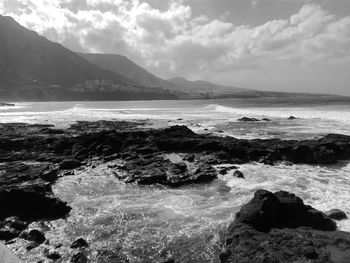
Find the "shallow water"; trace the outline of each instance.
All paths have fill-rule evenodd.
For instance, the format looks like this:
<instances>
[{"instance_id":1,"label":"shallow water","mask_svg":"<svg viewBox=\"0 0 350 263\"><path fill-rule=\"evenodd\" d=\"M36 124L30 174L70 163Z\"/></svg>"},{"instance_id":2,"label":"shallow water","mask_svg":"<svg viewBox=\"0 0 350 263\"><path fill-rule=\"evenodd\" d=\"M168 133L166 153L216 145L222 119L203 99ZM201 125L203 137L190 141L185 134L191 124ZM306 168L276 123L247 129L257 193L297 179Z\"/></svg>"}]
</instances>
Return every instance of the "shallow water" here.
<instances>
[{"instance_id":1,"label":"shallow water","mask_svg":"<svg viewBox=\"0 0 350 263\"><path fill-rule=\"evenodd\" d=\"M251 199L254 192L261 188L273 191L282 190L290 191L298 195L307 203L323 211L338 207L350 215L350 163L345 163L329 166L294 165L290 166L270 166L254 163L238 165L247 179L234 178L230 175L222 176L211 184L201 185L191 185L175 189L170 189L163 187L142 187L132 184L127 185L117 180L105 163L93 168L89 167L78 171L75 175L61 178L53 188L56 196L68 202L74 208L67 220L60 220L36 226L48 230L46 235L52 244L63 242L65 246L56 250L66 255L61 262L67 262L74 251L63 251L67 246L79 236L86 238L91 245L92 250L112 250L121 258L126 258L131 262L159 262L172 257L183 262L219 262L218 256L222 246L223 234L242 204ZM73 102L51 103L20 103L14 108L0 109L0 122L52 123L59 127L66 127L77 120L147 120L156 127L160 127L178 124L187 125L195 131L201 133L213 133L241 138L267 138L300 139L311 138L330 133L350 134L350 102L324 103L317 103L285 101L224 100L220 101L123 102ZM30 252L25 251L24 247L19 244L14 244L10 247L27 262L35 262L41 258L45 245ZM259 118L269 117L271 122L241 123L236 120L244 116ZM350 219L338 223L339 229L350 231ZM286 119L291 115L300 118L292 121ZM92 262L96 255L92 253Z\"/></svg>"},{"instance_id":2,"label":"shallow water","mask_svg":"<svg viewBox=\"0 0 350 263\"><path fill-rule=\"evenodd\" d=\"M17 103L15 107L0 107L0 122L20 122L53 124L60 128L64 128L79 120L148 120L154 127L161 127L178 124L188 126L196 132L203 133L210 132L242 138L271 138L304 139L331 133L340 133L350 135L350 99L342 99L336 100L332 99L306 99L302 100L293 98L277 99L271 98L269 99L244 99L192 101L157 101L107 102L55 102ZM271 122L241 123L236 120L243 117L270 118ZM292 115L299 119L291 121L286 119Z\"/></svg>"},{"instance_id":3,"label":"shallow water","mask_svg":"<svg viewBox=\"0 0 350 263\"><path fill-rule=\"evenodd\" d=\"M272 191L285 190L293 192L302 198L304 202L324 211L338 207L350 215L350 183L349 179L350 169L350 163L343 163L336 166L285 165L270 166L254 163L240 165L240 169L247 179L234 178L230 173L207 185L191 185L175 189L171 189L159 186L145 186L141 187L134 184L125 184L116 179L112 171L105 164L79 171L76 175L61 178L54 188L55 195L66 201L74 208L67 220L60 220L50 223L51 228L46 235L53 244L64 241L67 246L79 236L86 238L94 250L103 250L120 251L119 256L127 259L131 262L159 262L168 258L174 258L182 262L219 262L218 256L222 246L224 233L240 206L252 198L254 192L259 189L266 189ZM40 256L37 252L26 253L20 250L16 252L29 262L33 262L33 258ZM350 219L337 223L340 230L350 231Z\"/></svg>"}]
</instances>

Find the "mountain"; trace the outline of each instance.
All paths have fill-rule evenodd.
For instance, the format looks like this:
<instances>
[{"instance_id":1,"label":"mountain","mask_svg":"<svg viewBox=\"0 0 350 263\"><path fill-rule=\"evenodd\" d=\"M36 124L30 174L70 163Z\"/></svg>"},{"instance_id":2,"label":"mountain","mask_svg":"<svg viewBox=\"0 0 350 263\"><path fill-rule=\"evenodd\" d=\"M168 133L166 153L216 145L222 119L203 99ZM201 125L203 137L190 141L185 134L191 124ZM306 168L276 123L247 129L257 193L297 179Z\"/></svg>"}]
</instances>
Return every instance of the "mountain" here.
<instances>
[{"instance_id":1,"label":"mountain","mask_svg":"<svg viewBox=\"0 0 350 263\"><path fill-rule=\"evenodd\" d=\"M203 95L193 93L189 90L183 87L178 86L171 82L162 79L149 72L125 56L117 54L109 54L87 53L80 53L80 55L91 63L95 64L102 68L109 70L122 75L139 83L143 85L150 88L160 88L168 91L175 94L180 99L200 99L204 97Z\"/></svg>"},{"instance_id":2,"label":"mountain","mask_svg":"<svg viewBox=\"0 0 350 263\"><path fill-rule=\"evenodd\" d=\"M6 83L19 84L32 84L36 82L47 84L72 85L83 81L97 79L109 79L120 83L129 84L133 84L134 82L115 72L108 71L88 62L80 56L57 43L52 42L34 32L23 27L10 17L0 16L0 79Z\"/></svg>"},{"instance_id":3,"label":"mountain","mask_svg":"<svg viewBox=\"0 0 350 263\"><path fill-rule=\"evenodd\" d=\"M125 56L120 55L116 54L95 54L89 53L85 54L81 53L80 55L91 63L95 64L102 68L118 73L143 85L149 87L164 87L165 81L157 77L140 66L135 63Z\"/></svg>"},{"instance_id":4,"label":"mountain","mask_svg":"<svg viewBox=\"0 0 350 263\"><path fill-rule=\"evenodd\" d=\"M35 32L27 29L16 22L12 17L0 16L0 100L90 100L131 100L154 99L177 99L176 95L172 94L168 91L160 88L148 88L116 72L110 71L91 63L74 52L57 43L51 41L39 35Z\"/></svg>"},{"instance_id":5,"label":"mountain","mask_svg":"<svg viewBox=\"0 0 350 263\"><path fill-rule=\"evenodd\" d=\"M90 62L108 70L118 73L143 85L149 87L159 87L177 93L178 98L189 99L201 99L227 95L238 97L245 97L258 96L254 91L218 85L204 81L189 81L183 78L175 78L168 80L162 79L149 72L125 56L114 54L79 54Z\"/></svg>"},{"instance_id":6,"label":"mountain","mask_svg":"<svg viewBox=\"0 0 350 263\"><path fill-rule=\"evenodd\" d=\"M226 95L230 94L234 94L249 95L257 94L256 91L240 88L225 86L216 84L206 81L201 80L191 81L181 77L178 77L170 79L167 81L170 82L178 86L183 87L196 93L206 93L219 96L220 95L226 94Z\"/></svg>"}]
</instances>

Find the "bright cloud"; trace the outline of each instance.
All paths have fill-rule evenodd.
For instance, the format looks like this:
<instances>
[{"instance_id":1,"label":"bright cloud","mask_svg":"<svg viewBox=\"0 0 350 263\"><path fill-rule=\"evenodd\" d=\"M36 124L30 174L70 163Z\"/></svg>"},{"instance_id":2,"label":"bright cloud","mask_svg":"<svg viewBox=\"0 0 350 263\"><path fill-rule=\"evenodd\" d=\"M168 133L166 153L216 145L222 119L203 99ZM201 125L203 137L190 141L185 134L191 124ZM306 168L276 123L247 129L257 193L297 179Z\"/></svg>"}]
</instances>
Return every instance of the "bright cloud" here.
<instances>
[{"instance_id":1,"label":"bright cloud","mask_svg":"<svg viewBox=\"0 0 350 263\"><path fill-rule=\"evenodd\" d=\"M282 62L286 64L303 66L315 63L342 63L350 60L350 16L338 17L329 13L319 5L310 3L305 5L295 14L288 18L281 20L273 20L258 26L239 26L219 20L209 20L206 16L194 17L190 6L183 1L171 1L167 10L159 10L140 0L123 1L118 0L0 0L0 6L3 14L12 16L21 24L36 31L52 40L57 41L76 51L119 53L126 55L163 76L175 75L194 76L202 77L206 75L243 70L251 70L278 65ZM254 0L251 4L256 5L261 1Z\"/></svg>"}]
</instances>

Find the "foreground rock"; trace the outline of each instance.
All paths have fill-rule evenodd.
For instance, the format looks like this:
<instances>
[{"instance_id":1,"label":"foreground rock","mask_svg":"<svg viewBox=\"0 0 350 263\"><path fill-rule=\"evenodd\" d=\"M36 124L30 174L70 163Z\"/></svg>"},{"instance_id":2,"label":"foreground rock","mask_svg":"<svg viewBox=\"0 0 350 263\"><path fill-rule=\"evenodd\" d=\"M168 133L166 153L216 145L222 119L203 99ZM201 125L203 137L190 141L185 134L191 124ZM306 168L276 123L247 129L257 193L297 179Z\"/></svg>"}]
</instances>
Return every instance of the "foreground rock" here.
<instances>
[{"instance_id":1,"label":"foreground rock","mask_svg":"<svg viewBox=\"0 0 350 263\"><path fill-rule=\"evenodd\" d=\"M274 193L263 190L259 190L255 194L253 199L248 203L242 207L240 211L236 214L236 219L230 226L228 231L225 252L221 254L221 262L228 262L306 262L346 262L350 257L350 233L336 231L336 224L332 219L323 213L303 203L301 199L290 193L282 191Z\"/></svg>"},{"instance_id":2,"label":"foreground rock","mask_svg":"<svg viewBox=\"0 0 350 263\"><path fill-rule=\"evenodd\" d=\"M244 163L254 161L272 165L282 162L317 164L327 164L350 158L350 136L331 134L319 139L302 141L273 139L265 140L241 140L230 137L222 137L196 134L184 126L175 126L164 129L146 129L139 123L99 121L100 122L79 122L64 130L54 129L52 125L32 125L20 123L0 124L0 239L8 241L17 237L34 221L51 220L67 217L71 209L66 203L54 196L51 187L58 177L74 174L76 169L84 165L91 165L95 162L108 162L116 177L125 182L146 185L160 184L170 187L178 187L188 184L209 183L218 177L214 165L232 165L227 168L218 171L224 175L231 169L235 169L234 164ZM303 240L310 240L310 230L299 229L301 226L324 230L334 230L335 224L328 216L302 204L298 198L281 193L272 196L265 194L268 201L263 208L271 209L250 217L237 216L238 223L229 232L236 236L239 228L243 236L228 241L228 251L234 251L236 242L243 242L246 234L254 238L246 242L259 242L265 239L271 239L271 242L281 242L295 233L284 227L294 227L301 237L297 241L293 236L290 240L297 243ZM57 258L56 250L50 250L46 256ZM314 251L308 250L303 254L316 258ZM85 261L84 255L78 255L73 261ZM324 233L313 230L312 235L317 235L317 240L323 240L317 233ZM283 206L291 206L293 213L288 212ZM34 242L29 245L33 248L41 243ZM328 233L324 240L332 240ZM322 253L316 248L320 259ZM276 238L270 233L278 233ZM237 172L235 176L244 176ZM338 232L331 232L337 236Z\"/></svg>"},{"instance_id":3,"label":"foreground rock","mask_svg":"<svg viewBox=\"0 0 350 263\"><path fill-rule=\"evenodd\" d=\"M342 220L347 219L347 215L342 211L338 209L333 209L331 210L326 212L326 215L335 220Z\"/></svg>"}]
</instances>

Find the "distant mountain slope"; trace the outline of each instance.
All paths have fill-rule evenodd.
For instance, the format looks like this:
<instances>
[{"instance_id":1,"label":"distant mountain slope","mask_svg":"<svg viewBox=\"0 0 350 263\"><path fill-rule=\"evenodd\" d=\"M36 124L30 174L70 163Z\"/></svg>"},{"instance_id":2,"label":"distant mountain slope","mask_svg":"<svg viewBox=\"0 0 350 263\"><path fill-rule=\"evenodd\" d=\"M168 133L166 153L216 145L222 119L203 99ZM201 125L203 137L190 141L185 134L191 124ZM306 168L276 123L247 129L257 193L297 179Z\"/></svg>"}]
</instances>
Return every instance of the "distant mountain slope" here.
<instances>
[{"instance_id":1,"label":"distant mountain slope","mask_svg":"<svg viewBox=\"0 0 350 263\"><path fill-rule=\"evenodd\" d=\"M211 93L220 94L224 94L241 93L248 94L255 93L255 91L245 89L241 88L231 87L215 84L207 81L199 80L194 81L190 81L184 78L178 77L177 78L173 78L168 80L170 82L178 86L185 87L193 92Z\"/></svg>"},{"instance_id":2,"label":"distant mountain slope","mask_svg":"<svg viewBox=\"0 0 350 263\"><path fill-rule=\"evenodd\" d=\"M161 87L173 92L178 92L180 97L185 98L207 98L214 97L219 95L228 94L243 96L251 96L252 94L256 95L254 91L249 91L249 90L230 87L223 86L204 81L189 81L183 78L175 78L168 80L164 80L154 75L124 56L116 54L79 54L90 62L95 64L105 69L118 73L139 83L148 87Z\"/></svg>"},{"instance_id":3,"label":"distant mountain slope","mask_svg":"<svg viewBox=\"0 0 350 263\"><path fill-rule=\"evenodd\" d=\"M88 62L80 56L57 43L52 42L34 32L23 27L10 17L0 16L0 82L4 85L14 85L40 83L49 84L72 85L83 81L97 79L108 79L120 83L132 84L134 82L119 74L114 72L108 71Z\"/></svg>"},{"instance_id":4,"label":"distant mountain slope","mask_svg":"<svg viewBox=\"0 0 350 263\"><path fill-rule=\"evenodd\" d=\"M85 54L81 53L80 55L90 62L97 65L102 68L118 73L143 85L149 87L164 87L164 83L165 81L157 77L132 61L125 56L120 55L116 54L101 54L89 53Z\"/></svg>"}]
</instances>

